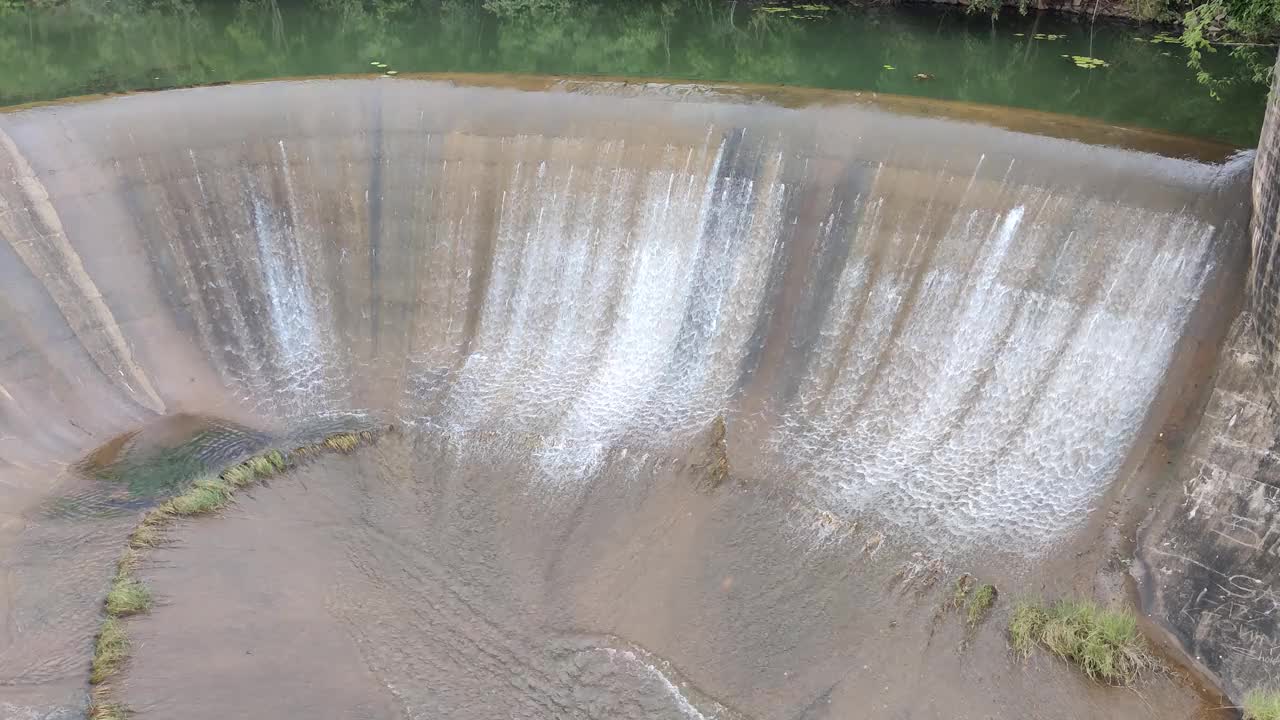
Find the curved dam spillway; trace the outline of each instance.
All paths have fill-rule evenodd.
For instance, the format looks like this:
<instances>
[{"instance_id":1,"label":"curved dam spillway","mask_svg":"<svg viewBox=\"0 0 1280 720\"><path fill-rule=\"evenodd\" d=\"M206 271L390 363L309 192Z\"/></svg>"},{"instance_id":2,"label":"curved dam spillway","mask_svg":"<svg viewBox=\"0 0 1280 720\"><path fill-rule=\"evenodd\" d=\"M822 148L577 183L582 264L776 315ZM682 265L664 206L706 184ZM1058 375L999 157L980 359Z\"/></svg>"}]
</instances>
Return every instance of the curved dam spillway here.
<instances>
[{"instance_id":1,"label":"curved dam spillway","mask_svg":"<svg viewBox=\"0 0 1280 720\"><path fill-rule=\"evenodd\" d=\"M7 584L1 585L0 677L18 709L82 708L84 671L110 566L140 506L114 495L90 512L50 513L50 498L84 499L106 491L62 468L115 436L163 417L198 412L272 432L348 412L391 420L399 431L363 452L310 465L218 518L195 523L148 573L163 602L140 626L124 694L144 717L289 717L300 708L344 708L333 717L810 717L845 716L875 691L882 717L930 717L961 701L1002 717L1027 695L1099 718L1092 688L1019 676L995 628L964 644L998 680L976 689L959 665L929 654L928 607L906 601L953 572L977 572L1015 588L1090 574L1069 560L1124 544L1100 508L1120 502L1166 418L1197 401L1188 393L1238 288L1247 243L1249 161L1189 141L1041 116L897 100L668 85L404 80L295 81L187 90L38 107L0 115L0 491ZM919 693L920 677L940 678L942 687Z\"/></svg>"}]
</instances>

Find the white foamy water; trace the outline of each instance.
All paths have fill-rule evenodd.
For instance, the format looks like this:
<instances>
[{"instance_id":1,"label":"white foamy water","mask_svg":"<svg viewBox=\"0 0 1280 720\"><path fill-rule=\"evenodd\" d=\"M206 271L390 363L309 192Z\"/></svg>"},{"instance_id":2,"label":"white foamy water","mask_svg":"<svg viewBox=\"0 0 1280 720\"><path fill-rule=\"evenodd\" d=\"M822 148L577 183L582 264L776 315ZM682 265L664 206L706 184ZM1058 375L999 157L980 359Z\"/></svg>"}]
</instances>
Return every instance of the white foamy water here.
<instances>
[{"instance_id":1,"label":"white foamy water","mask_svg":"<svg viewBox=\"0 0 1280 720\"><path fill-rule=\"evenodd\" d=\"M947 180L933 191L956 196L903 203L898 170L881 165L871 170L855 196L825 198L845 205L819 222L820 250L845 261L814 265L802 283L782 289L786 244L800 241L792 189L780 177L786 159L766 141L751 156L750 175L742 176L743 142L728 159L725 141L683 150L666 147L662 159L643 171L546 163L517 165L503 188L492 270L476 339L450 398L450 416L458 431L505 428L542 435L536 456L551 487L585 483L605 452L617 446L678 446L721 413L732 412L751 380L752 358L763 350L779 292L799 294L812 314L792 321L817 328L810 343L788 335L781 391L768 404L777 421L764 452L778 475L794 477L822 507L848 519L869 512L917 534L953 541L992 542L1032 553L1080 523L1125 459L1208 271L1213 227L1187 214L1123 206L1101 199L972 176Z\"/></svg>"},{"instance_id":2,"label":"white foamy water","mask_svg":"<svg viewBox=\"0 0 1280 720\"><path fill-rule=\"evenodd\" d=\"M192 323L225 379L257 409L277 415L382 407L464 442L475 433L507 435L536 468L533 491L548 499L580 491L610 454L684 458L719 416L727 417L732 468L793 489L810 507L846 522L870 514L938 547L969 548L992 544L1033 555L1079 526L1127 458L1218 253L1220 213L1206 198L1218 168L988 129L946 125L973 145L954 152L935 137L942 123L914 129L900 117L884 128L854 112L832 137L710 122L672 132L632 128L613 135L475 135L451 131L387 134L369 161L370 143L264 140L247 152L258 164L229 162L216 151L190 151L183 191L192 219L172 222L184 242L160 245L189 296ZM903 133L930 143L898 142Z\"/></svg>"}]
</instances>

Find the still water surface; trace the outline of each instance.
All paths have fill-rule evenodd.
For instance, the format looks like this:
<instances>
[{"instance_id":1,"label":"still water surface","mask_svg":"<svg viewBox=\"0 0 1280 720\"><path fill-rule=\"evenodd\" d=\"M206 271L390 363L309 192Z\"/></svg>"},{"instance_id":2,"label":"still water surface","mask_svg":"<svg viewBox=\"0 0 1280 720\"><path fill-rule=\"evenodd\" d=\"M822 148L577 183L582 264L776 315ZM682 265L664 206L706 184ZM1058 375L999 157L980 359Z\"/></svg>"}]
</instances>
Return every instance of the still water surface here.
<instances>
[{"instance_id":1,"label":"still water surface","mask_svg":"<svg viewBox=\"0 0 1280 720\"><path fill-rule=\"evenodd\" d=\"M189 0L94 2L75 0L59 8L0 8L0 106L85 94L279 77L352 73L483 72L632 76L780 84L904 94L1064 113L1254 146L1264 110L1266 87L1244 80L1247 70L1223 51L1209 57L1208 69L1230 83L1214 99L1186 65L1186 49L1163 39L1159 28L1066 15L1004 13L998 22L951 7L921 6L846 8L812 4L792 8L716 0L685 2L638 0L573 5L573 0L546 0L549 11L506 13L489 10L477 0L313 0L309 2L242 0L237 3L194 3ZM1107 64L1082 68L1072 56L1095 58Z\"/></svg>"}]
</instances>

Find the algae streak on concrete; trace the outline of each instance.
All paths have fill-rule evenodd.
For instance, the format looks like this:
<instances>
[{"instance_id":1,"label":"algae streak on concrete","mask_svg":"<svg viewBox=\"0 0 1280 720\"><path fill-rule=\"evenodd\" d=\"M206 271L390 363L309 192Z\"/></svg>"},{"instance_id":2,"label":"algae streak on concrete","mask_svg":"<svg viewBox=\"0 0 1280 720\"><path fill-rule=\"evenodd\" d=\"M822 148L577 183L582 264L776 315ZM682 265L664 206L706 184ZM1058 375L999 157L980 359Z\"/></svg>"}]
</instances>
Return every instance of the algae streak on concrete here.
<instances>
[{"instance_id":1,"label":"algae streak on concrete","mask_svg":"<svg viewBox=\"0 0 1280 720\"><path fill-rule=\"evenodd\" d=\"M1239 287L1249 164L1221 147L1039 114L858 95L675 85L468 78L300 81L186 90L27 109L0 116L7 156L0 161L0 444L6 504L0 682L23 688L28 707L71 702L112 562L123 538L113 517L86 531L82 518L37 514L63 464L158 412L211 412L254 428L355 409L390 412L426 441L477 452L441 469L459 493L503 491L517 507L562 512L625 477L650 490L695 449L722 446L726 478L699 487L765 520L725 526L751 535L752 554L734 555L732 531L717 535L740 579L766 546L801 577L765 605L736 605L737 640L776 650L768 609L800 598L809 579L839 596L828 574L862 556L889 562L792 634L817 639L862 607L881 609L848 626L863 631L907 624L872 578L923 578L967 570L1009 593L1050 583L1054 595L1118 586L1108 561L1125 553L1139 460L1202 367L1188 360L1189 331L1221 320L1215 293ZM797 646L781 676L766 654L695 654L678 632L708 593L697 590L682 605L657 602L609 652L682 660L676 674L746 716L798 715L827 695L851 703L882 682L837 663L797 681L827 645ZM997 714L1022 701L1018 690L988 699L955 668L944 703L892 678L879 714L890 717L896 702L951 709L969 699ZM1065 676L1050 706L1101 718L1115 699ZM708 570L678 575L674 595L699 578L725 583L691 525L682 525L680 560ZM1020 682L995 622L988 622L979 669ZM618 596L597 585L577 630L603 634ZM566 552L577 519L555 512L567 525L545 530L545 566ZM667 501L654 505L648 538L693 511ZM398 477L412 500L429 474L401 464ZM1166 716L1189 713L1188 693L1172 688ZM891 643L858 651L866 667L896 647ZM489 538L502 551L524 539L502 531ZM639 541L636 557L673 558ZM796 558L822 551L823 563L802 566ZM494 564L490 584L516 571ZM502 471L505 485L489 487L486 473Z\"/></svg>"}]
</instances>

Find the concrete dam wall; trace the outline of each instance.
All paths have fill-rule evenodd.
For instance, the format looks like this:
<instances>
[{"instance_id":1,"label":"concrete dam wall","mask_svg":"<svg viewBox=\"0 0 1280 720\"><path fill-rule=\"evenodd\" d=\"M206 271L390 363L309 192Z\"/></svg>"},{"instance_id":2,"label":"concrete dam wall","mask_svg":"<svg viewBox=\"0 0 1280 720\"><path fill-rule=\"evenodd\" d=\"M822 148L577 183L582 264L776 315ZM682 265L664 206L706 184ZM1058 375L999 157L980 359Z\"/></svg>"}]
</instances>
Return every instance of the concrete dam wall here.
<instances>
[{"instance_id":1,"label":"concrete dam wall","mask_svg":"<svg viewBox=\"0 0 1280 720\"><path fill-rule=\"evenodd\" d=\"M1148 473L1152 452L1177 457L1168 419L1191 417L1243 280L1251 164L1219 147L1057 118L906 100L664 85L524 81L524 89L474 81L323 80L196 89L32 108L0 116L0 450L3 550L14 583L1 586L0 608L23 621L0 638L0 682L24 689L26 707L73 706L105 573L82 570L119 545L119 533L92 536L39 513L66 464L111 437L160 415L201 411L271 428L346 411L382 414L452 453L429 463L473 493L497 483L536 506L580 503L577 519L548 531L548 548L560 548L614 480L626 489L695 451L722 425L734 477L762 499L738 530L776 547L876 557L982 570L1017 588L1124 539L1098 540L1133 477ZM628 655L642 674L668 660L707 697L756 718L795 709L821 682L768 694L749 657L709 634L686 646L677 603L666 621L639 625L597 657ZM448 717L473 717L465 702L414 695L402 661L368 652L368 666L406 707L448 709ZM424 665L460 684L480 681L458 658ZM580 614L556 621L603 632L595 605L579 598ZM768 628L739 619L736 643L767 642ZM796 633L817 632L837 603L796 621ZM826 692L840 702L843 672L832 667ZM135 691L150 687L140 658ZM774 577L756 597L788 584ZM730 559L746 545L719 544Z\"/></svg>"},{"instance_id":2,"label":"concrete dam wall","mask_svg":"<svg viewBox=\"0 0 1280 720\"><path fill-rule=\"evenodd\" d=\"M1272 96L1254 163L1251 265L1245 311L1233 326L1220 355L1203 412L1195 422L1178 429L1181 458L1170 468L1169 479L1184 488L1156 508L1139 548L1137 571L1146 608L1169 629L1181 647L1233 697L1239 699L1253 689L1273 686L1280 666L1280 628L1276 623L1277 598L1273 589L1280 578L1276 557L1280 527L1276 523L1280 484L1276 454L1278 436L1276 340L1280 331L1275 273L1277 247L1280 242L1280 107L1275 92Z\"/></svg>"},{"instance_id":3,"label":"concrete dam wall","mask_svg":"<svg viewBox=\"0 0 1280 720\"><path fill-rule=\"evenodd\" d=\"M1254 207L1252 222L1253 256L1250 288L1255 325L1273 375L1276 371L1276 338L1280 336L1280 291L1274 271L1280 239L1280 98L1280 72L1275 72L1271 98L1257 150L1252 188Z\"/></svg>"}]
</instances>

